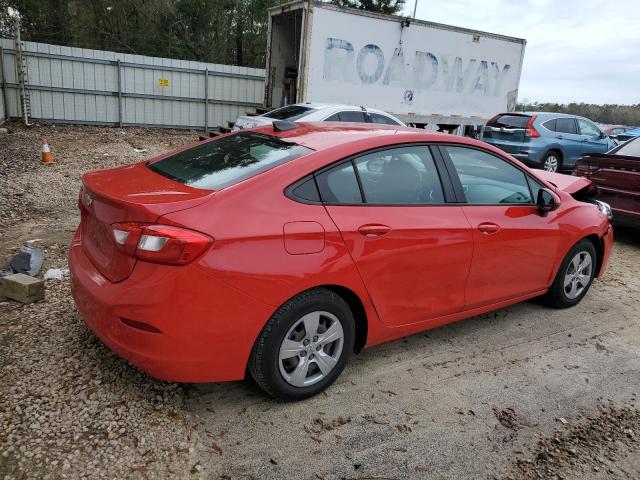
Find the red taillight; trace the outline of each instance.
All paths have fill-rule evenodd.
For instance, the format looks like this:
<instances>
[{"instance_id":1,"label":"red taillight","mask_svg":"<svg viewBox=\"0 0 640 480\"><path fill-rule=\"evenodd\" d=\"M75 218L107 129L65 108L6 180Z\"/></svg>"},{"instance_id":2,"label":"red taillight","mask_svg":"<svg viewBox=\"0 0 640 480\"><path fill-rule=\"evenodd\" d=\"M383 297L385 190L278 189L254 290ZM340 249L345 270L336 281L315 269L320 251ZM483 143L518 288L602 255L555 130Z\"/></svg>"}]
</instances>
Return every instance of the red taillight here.
<instances>
[{"instance_id":1,"label":"red taillight","mask_svg":"<svg viewBox=\"0 0 640 480\"><path fill-rule=\"evenodd\" d=\"M121 223L112 225L115 243L122 252L130 256L149 262L176 265L186 265L198 257L213 243L213 239L201 233L186 229L167 225L128 223Z\"/></svg>"},{"instance_id":2,"label":"red taillight","mask_svg":"<svg viewBox=\"0 0 640 480\"><path fill-rule=\"evenodd\" d=\"M533 124L537 116L536 115L532 115L528 123L527 124L525 135L529 137L536 138L540 137L540 135L537 131L533 126Z\"/></svg>"}]
</instances>

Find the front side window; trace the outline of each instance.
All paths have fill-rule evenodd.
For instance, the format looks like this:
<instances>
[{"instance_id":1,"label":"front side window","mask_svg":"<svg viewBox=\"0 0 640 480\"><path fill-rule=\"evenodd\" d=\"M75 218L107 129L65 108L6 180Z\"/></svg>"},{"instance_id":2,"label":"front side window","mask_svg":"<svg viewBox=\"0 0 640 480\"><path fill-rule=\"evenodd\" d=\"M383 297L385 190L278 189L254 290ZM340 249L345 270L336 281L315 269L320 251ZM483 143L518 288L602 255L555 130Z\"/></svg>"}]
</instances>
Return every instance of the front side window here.
<instances>
[{"instance_id":1,"label":"front side window","mask_svg":"<svg viewBox=\"0 0 640 480\"><path fill-rule=\"evenodd\" d=\"M555 125L555 131L559 133L577 134L576 124L575 120L572 118L557 118Z\"/></svg>"},{"instance_id":2,"label":"front side window","mask_svg":"<svg viewBox=\"0 0 640 480\"><path fill-rule=\"evenodd\" d=\"M594 124L586 120L582 119L578 119L579 126L581 135L588 136L594 138L600 138L601 132Z\"/></svg>"},{"instance_id":3,"label":"front side window","mask_svg":"<svg viewBox=\"0 0 640 480\"><path fill-rule=\"evenodd\" d=\"M408 146L378 151L363 155L354 160L360 179L366 203L372 204L395 205L439 204L444 203L444 194L438 173L428 147L424 146Z\"/></svg>"},{"instance_id":4,"label":"front side window","mask_svg":"<svg viewBox=\"0 0 640 480\"><path fill-rule=\"evenodd\" d=\"M369 117L370 117L372 123L381 124L393 125L398 126L398 122L387 116L376 113L369 113Z\"/></svg>"},{"instance_id":5,"label":"front side window","mask_svg":"<svg viewBox=\"0 0 640 480\"><path fill-rule=\"evenodd\" d=\"M482 205L517 204L532 204L532 199L525 173L506 161L486 152L472 148L452 146L444 146L457 172L468 203Z\"/></svg>"},{"instance_id":6,"label":"front side window","mask_svg":"<svg viewBox=\"0 0 640 480\"><path fill-rule=\"evenodd\" d=\"M527 180L528 180L533 202L536 202L538 197L539 193L540 190L546 188L546 187L536 180L535 180L529 176L527 176Z\"/></svg>"},{"instance_id":7,"label":"front side window","mask_svg":"<svg viewBox=\"0 0 640 480\"><path fill-rule=\"evenodd\" d=\"M239 132L239 133L207 142L169 156L153 163L148 164L148 168L164 176L184 184L197 188L218 190L244 180L264 171L312 152L309 148L268 135L251 132Z\"/></svg>"}]
</instances>

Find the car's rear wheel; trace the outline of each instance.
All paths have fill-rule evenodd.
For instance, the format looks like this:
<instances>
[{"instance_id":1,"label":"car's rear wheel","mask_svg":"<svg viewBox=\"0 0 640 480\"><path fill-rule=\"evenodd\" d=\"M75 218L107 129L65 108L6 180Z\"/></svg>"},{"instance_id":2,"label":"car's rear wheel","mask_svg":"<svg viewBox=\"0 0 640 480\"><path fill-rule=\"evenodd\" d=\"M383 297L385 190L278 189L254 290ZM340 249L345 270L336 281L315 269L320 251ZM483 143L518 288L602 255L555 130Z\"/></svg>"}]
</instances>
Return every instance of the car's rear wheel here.
<instances>
[{"instance_id":1,"label":"car's rear wheel","mask_svg":"<svg viewBox=\"0 0 640 480\"><path fill-rule=\"evenodd\" d=\"M579 303L586 294L592 284L596 270L596 251L593 243L588 240L582 240L573 247L566 256L560 267L552 285L546 295L547 303L557 308L566 308L571 307Z\"/></svg>"},{"instance_id":2,"label":"car's rear wheel","mask_svg":"<svg viewBox=\"0 0 640 480\"><path fill-rule=\"evenodd\" d=\"M543 159L542 166L545 171L554 172L558 172L561 168L561 158L557 151L551 151L546 153Z\"/></svg>"},{"instance_id":3,"label":"car's rear wheel","mask_svg":"<svg viewBox=\"0 0 640 480\"><path fill-rule=\"evenodd\" d=\"M304 292L288 301L277 310L264 328L254 346L249 363L249 371L259 386L273 396L287 400L297 400L313 396L328 387L342 372L353 350L355 335L355 326L352 312L344 300L329 290L321 288Z\"/></svg>"}]
</instances>

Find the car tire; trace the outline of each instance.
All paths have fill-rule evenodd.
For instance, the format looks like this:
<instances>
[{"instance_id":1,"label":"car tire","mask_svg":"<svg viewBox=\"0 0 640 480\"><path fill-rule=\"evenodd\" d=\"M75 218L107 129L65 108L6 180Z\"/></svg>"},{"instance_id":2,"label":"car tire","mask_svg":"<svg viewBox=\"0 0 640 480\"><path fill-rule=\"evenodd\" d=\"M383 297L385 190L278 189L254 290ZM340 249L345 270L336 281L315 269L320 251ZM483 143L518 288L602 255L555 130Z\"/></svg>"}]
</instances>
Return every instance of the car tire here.
<instances>
[{"instance_id":1,"label":"car tire","mask_svg":"<svg viewBox=\"0 0 640 480\"><path fill-rule=\"evenodd\" d=\"M590 287L595 276L597 261L596 249L591 241L584 239L577 243L568 253L565 257L558 271L553 283L545 296L546 303L556 308L568 308L574 306L579 303L586 294Z\"/></svg>"},{"instance_id":2,"label":"car tire","mask_svg":"<svg viewBox=\"0 0 640 480\"><path fill-rule=\"evenodd\" d=\"M556 151L549 151L543 156L542 163L542 169L546 171L555 173L561 171L562 165L562 159L560 154Z\"/></svg>"},{"instance_id":3,"label":"car tire","mask_svg":"<svg viewBox=\"0 0 640 480\"><path fill-rule=\"evenodd\" d=\"M355 324L353 315L347 303L339 296L328 289L318 288L301 293L285 303L273 314L263 329L254 346L249 361L249 371L256 382L265 392L277 398L289 401L300 400L318 394L329 386L340 374L346 365L354 348L355 334Z\"/></svg>"}]
</instances>

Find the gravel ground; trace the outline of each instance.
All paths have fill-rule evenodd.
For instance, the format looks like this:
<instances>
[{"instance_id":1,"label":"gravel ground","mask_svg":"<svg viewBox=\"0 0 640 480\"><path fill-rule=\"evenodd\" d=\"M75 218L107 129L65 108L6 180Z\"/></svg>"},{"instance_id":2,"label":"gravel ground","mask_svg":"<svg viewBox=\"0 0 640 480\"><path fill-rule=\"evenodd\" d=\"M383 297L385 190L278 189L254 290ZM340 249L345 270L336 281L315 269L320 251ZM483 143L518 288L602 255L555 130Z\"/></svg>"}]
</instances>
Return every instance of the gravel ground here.
<instances>
[{"instance_id":1,"label":"gravel ground","mask_svg":"<svg viewBox=\"0 0 640 480\"><path fill-rule=\"evenodd\" d=\"M68 278L46 282L46 300L27 306L9 302L0 303L0 478L207 478L400 479L409 478L450 479L481 478L516 479L640 479L640 280L637 274L640 234L618 228L616 245L606 277L595 283L585 300L572 310L554 311L532 301L367 350L355 357L336 384L323 395L289 405L268 399L251 383L180 385L156 381L116 357L87 330L72 303ZM0 265L29 240L46 249L45 267L66 267L66 248L78 220L76 199L81 172L133 162L197 139L196 132L59 126L40 126L28 129L10 123L10 133L0 136ZM46 168L39 164L39 143L46 136L59 163Z\"/></svg>"}]
</instances>

